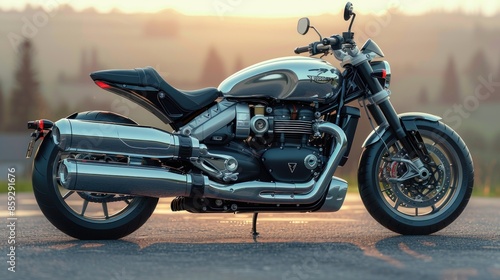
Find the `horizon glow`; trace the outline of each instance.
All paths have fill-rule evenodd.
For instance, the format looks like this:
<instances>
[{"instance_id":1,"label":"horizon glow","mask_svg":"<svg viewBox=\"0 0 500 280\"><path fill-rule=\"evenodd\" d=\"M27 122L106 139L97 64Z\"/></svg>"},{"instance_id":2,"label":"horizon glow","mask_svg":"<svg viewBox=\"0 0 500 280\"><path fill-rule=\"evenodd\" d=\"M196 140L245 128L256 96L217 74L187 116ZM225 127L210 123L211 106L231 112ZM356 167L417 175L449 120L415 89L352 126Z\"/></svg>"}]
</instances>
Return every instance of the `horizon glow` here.
<instances>
[{"instance_id":1,"label":"horizon glow","mask_svg":"<svg viewBox=\"0 0 500 280\"><path fill-rule=\"evenodd\" d=\"M84 1L68 0L0 0L0 8L6 10L23 10L28 4L35 7L41 7L49 11L60 5L68 4L78 11L94 7L98 12L105 13L116 10L126 13L153 13L168 9L173 9L185 15L207 16L263 17L290 17L319 15L329 13L341 13L346 2L335 0L323 0L324 4L320 5L308 5L301 1L279 0L228 0L191 0L187 1L167 0L134 1L112 0L88 0ZM458 11L467 14L482 14L486 16L494 16L498 11L500 4L494 0L446 0L442 1L428 0L415 1L409 0L384 0L380 1L362 0L351 0L357 13L367 13L384 14L388 9L395 8L408 15L418 15L434 11L454 12Z\"/></svg>"}]
</instances>

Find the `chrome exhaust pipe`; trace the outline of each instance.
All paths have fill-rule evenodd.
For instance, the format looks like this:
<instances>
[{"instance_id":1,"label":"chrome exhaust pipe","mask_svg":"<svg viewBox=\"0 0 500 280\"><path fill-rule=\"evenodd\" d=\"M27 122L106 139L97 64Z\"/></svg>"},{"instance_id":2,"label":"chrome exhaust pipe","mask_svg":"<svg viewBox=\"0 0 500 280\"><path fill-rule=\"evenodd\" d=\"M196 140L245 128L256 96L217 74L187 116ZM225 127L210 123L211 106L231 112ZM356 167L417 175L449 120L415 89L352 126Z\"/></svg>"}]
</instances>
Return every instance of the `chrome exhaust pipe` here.
<instances>
[{"instance_id":1,"label":"chrome exhaust pipe","mask_svg":"<svg viewBox=\"0 0 500 280\"><path fill-rule=\"evenodd\" d=\"M60 184L65 188L71 190L105 193L124 194L141 196L160 197L183 196L189 196L191 192L192 180L192 175L179 174L166 171L165 169L140 166L133 166L115 163L104 163L71 159L65 159L59 164L58 176Z\"/></svg>"},{"instance_id":2,"label":"chrome exhaust pipe","mask_svg":"<svg viewBox=\"0 0 500 280\"><path fill-rule=\"evenodd\" d=\"M55 123L52 132L52 136L53 140L61 150L66 152L81 153L108 154L122 155L134 157L161 158L187 158L200 156L200 146L199 142L196 138L185 136L172 134L166 131L151 127L86 121L69 119L61 119Z\"/></svg>"},{"instance_id":3,"label":"chrome exhaust pipe","mask_svg":"<svg viewBox=\"0 0 500 280\"><path fill-rule=\"evenodd\" d=\"M124 194L155 197L191 196L204 193L208 185L213 185L217 184L206 177L198 174L182 174L174 173L162 168L155 167L137 166L115 163L110 163L72 159L63 159L59 165L58 176L60 184L65 188L70 190L105 193ZM226 186L228 190L237 188L238 190L261 188L266 191L287 192L305 192L310 190L314 185L314 179L309 182L301 184L278 183L268 182L246 182L229 185L221 185ZM221 192L216 198L237 200L236 197L232 198L222 197L225 193ZM241 201L252 201L252 197L241 197ZM217 191L211 191L212 195ZM256 201L262 202L261 199Z\"/></svg>"},{"instance_id":4,"label":"chrome exhaust pipe","mask_svg":"<svg viewBox=\"0 0 500 280\"><path fill-rule=\"evenodd\" d=\"M335 141L330 157L323 172L317 181L313 180L302 184L271 182L247 182L232 184L223 184L212 181L206 176L195 174L177 174L161 168L95 162L72 159L66 159L61 162L58 173L59 180L62 186L71 190L124 194L158 197L185 196L192 196L197 195L209 198L269 204L283 203L304 204L313 203L319 200L326 192L329 184L335 187L339 185L339 179L332 180L333 174L343 155L347 146L346 136L341 128L331 123L324 123L317 125L318 131L330 134L334 137ZM336 189L330 188L327 196L335 199L337 204L343 201L347 184Z\"/></svg>"}]
</instances>

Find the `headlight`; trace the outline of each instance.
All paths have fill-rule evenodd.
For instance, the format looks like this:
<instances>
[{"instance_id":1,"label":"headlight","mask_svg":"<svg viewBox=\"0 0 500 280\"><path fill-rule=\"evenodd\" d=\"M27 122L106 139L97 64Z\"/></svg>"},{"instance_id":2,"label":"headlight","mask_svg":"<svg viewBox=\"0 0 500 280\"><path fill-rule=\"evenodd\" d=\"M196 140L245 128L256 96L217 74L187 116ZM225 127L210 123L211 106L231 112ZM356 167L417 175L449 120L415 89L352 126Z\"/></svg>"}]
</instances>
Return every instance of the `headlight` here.
<instances>
[{"instance_id":1,"label":"headlight","mask_svg":"<svg viewBox=\"0 0 500 280\"><path fill-rule=\"evenodd\" d=\"M385 70L385 78L377 78L382 86L382 87L386 89L389 88L390 84L391 74L390 64L386 61L374 61L370 63L373 70L376 71L380 71Z\"/></svg>"}]
</instances>

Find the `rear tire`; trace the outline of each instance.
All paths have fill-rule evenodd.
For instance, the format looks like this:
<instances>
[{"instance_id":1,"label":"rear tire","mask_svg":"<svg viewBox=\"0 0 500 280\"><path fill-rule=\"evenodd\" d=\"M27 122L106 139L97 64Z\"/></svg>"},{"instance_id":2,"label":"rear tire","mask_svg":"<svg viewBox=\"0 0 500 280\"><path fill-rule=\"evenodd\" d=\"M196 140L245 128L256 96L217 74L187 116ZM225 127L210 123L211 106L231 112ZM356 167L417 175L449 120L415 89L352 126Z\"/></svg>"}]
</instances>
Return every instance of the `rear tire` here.
<instances>
[{"instance_id":1,"label":"rear tire","mask_svg":"<svg viewBox=\"0 0 500 280\"><path fill-rule=\"evenodd\" d=\"M146 197L131 197L83 192L70 191L60 186L56 177L58 163L64 156L55 144L49 134L44 139L40 146L34 161L32 179L34 193L38 204L45 217L56 227L63 232L75 238L88 240L95 239L119 239L133 232L142 226L152 214L158 202L158 198ZM98 213L102 210L102 216Z\"/></svg>"},{"instance_id":2,"label":"rear tire","mask_svg":"<svg viewBox=\"0 0 500 280\"><path fill-rule=\"evenodd\" d=\"M398 178L406 172L405 165L400 162L393 160L402 149L395 137L388 130L382 137L387 146L381 140L365 148L362 154L358 173L359 189L362 200L366 208L373 218L387 228L395 232L406 235L426 235L439 231L453 222L462 212L466 206L472 193L474 177L473 163L470 153L462 139L451 128L440 122L434 122L423 120L417 120L416 124L435 164L426 166L431 174L427 180L409 179L403 182L396 183L388 180Z\"/></svg>"}]
</instances>

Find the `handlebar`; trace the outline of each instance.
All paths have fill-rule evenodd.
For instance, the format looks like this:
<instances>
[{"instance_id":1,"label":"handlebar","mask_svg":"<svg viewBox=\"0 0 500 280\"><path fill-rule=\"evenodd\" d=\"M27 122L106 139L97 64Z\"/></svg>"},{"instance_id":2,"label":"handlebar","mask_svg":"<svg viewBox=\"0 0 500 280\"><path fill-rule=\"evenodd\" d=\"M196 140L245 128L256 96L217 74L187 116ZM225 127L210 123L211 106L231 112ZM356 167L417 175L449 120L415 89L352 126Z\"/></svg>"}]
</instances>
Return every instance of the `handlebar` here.
<instances>
[{"instance_id":1,"label":"handlebar","mask_svg":"<svg viewBox=\"0 0 500 280\"><path fill-rule=\"evenodd\" d=\"M330 47L331 46L322 44L322 42L316 42L312 43L308 46L298 47L293 51L297 54L308 52L312 55L315 55L319 53L323 53L331 49L330 48Z\"/></svg>"},{"instance_id":2,"label":"handlebar","mask_svg":"<svg viewBox=\"0 0 500 280\"><path fill-rule=\"evenodd\" d=\"M294 52L296 53L294 54L301 54L299 53L309 52L309 48L311 47L308 46L302 46L304 47L299 47L295 48Z\"/></svg>"},{"instance_id":3,"label":"handlebar","mask_svg":"<svg viewBox=\"0 0 500 280\"><path fill-rule=\"evenodd\" d=\"M324 53L330 50L330 47L332 50L336 50L340 49L343 42L344 41L342 36L338 35L334 35L333 37L327 38L322 39L320 42L315 42L310 44L309 46L298 47L293 51L297 54L308 52L312 55L315 55L320 53Z\"/></svg>"}]
</instances>

